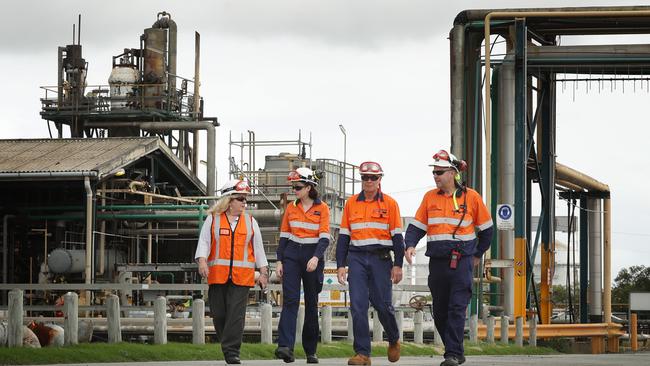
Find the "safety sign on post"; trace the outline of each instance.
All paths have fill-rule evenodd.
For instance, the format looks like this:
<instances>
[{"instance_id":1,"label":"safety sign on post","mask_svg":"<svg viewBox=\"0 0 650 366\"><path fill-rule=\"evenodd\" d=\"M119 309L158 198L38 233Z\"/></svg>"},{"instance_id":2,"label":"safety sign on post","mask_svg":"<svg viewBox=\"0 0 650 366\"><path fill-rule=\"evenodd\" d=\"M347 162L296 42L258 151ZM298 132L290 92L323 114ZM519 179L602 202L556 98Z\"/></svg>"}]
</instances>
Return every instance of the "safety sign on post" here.
<instances>
[{"instance_id":1,"label":"safety sign on post","mask_svg":"<svg viewBox=\"0 0 650 366\"><path fill-rule=\"evenodd\" d=\"M497 230L514 230L514 209L513 205L507 204L497 204Z\"/></svg>"}]
</instances>

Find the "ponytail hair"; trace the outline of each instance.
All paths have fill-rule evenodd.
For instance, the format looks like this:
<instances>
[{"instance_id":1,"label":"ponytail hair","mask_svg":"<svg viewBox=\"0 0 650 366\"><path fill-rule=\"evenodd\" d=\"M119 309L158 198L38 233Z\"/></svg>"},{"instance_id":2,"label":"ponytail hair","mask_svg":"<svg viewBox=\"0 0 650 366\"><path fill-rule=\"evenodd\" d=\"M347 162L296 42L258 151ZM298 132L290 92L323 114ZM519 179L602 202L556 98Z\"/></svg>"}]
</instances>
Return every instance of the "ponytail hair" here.
<instances>
[{"instance_id":1,"label":"ponytail hair","mask_svg":"<svg viewBox=\"0 0 650 366\"><path fill-rule=\"evenodd\" d=\"M308 195L310 199L315 200L319 199L320 195L315 185L311 184L309 184L310 188Z\"/></svg>"}]
</instances>

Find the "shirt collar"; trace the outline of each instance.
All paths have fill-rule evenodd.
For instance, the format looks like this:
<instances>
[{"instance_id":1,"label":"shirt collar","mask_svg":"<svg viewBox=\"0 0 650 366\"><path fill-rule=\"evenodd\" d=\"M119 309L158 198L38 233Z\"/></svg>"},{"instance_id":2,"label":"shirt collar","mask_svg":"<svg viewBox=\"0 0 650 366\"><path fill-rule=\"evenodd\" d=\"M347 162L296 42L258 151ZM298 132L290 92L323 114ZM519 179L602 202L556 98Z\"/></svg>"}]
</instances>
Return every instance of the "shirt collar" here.
<instances>
[{"instance_id":1,"label":"shirt collar","mask_svg":"<svg viewBox=\"0 0 650 366\"><path fill-rule=\"evenodd\" d=\"M320 205L322 202L320 198L316 198L313 203L315 205ZM297 199L293 202L295 207L296 206L301 202L299 201L301 200Z\"/></svg>"},{"instance_id":2,"label":"shirt collar","mask_svg":"<svg viewBox=\"0 0 650 366\"><path fill-rule=\"evenodd\" d=\"M372 200L374 201L378 199L378 200L383 202L384 200L383 193L380 191L378 191L374 199ZM363 191L361 191L357 198L357 201L366 201L365 192Z\"/></svg>"}]
</instances>

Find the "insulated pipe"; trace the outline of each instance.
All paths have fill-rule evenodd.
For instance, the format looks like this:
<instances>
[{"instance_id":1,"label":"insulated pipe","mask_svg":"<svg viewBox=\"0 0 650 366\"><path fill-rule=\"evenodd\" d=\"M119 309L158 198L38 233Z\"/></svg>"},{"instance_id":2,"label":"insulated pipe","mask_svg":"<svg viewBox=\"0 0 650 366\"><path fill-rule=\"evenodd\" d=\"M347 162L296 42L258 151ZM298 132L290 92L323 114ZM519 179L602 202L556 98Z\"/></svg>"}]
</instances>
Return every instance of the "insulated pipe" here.
<instances>
[{"instance_id":1,"label":"insulated pipe","mask_svg":"<svg viewBox=\"0 0 650 366\"><path fill-rule=\"evenodd\" d=\"M515 149L515 123L514 98L515 80L514 63L511 55L505 58L511 62L502 62L499 73L499 88L498 129L499 133L498 172L499 191L500 203L515 204L514 192L515 178L515 167L514 163ZM502 290L504 294L503 304L505 316L514 317L514 268L503 268L503 275ZM514 230L498 230L498 239L503 259L514 259Z\"/></svg>"},{"instance_id":2,"label":"insulated pipe","mask_svg":"<svg viewBox=\"0 0 650 366\"><path fill-rule=\"evenodd\" d=\"M589 270L589 292L588 296L589 300L589 317L591 322L602 322L602 284L601 229L601 200L594 198L588 200L587 208L588 206L589 234L589 262L588 266Z\"/></svg>"},{"instance_id":3,"label":"insulated pipe","mask_svg":"<svg viewBox=\"0 0 650 366\"><path fill-rule=\"evenodd\" d=\"M174 129L192 131L203 130L207 130L207 185L206 196L216 196L216 151L215 147L217 122L207 121L200 121L196 122L92 122L86 123L87 127L107 128L110 127L138 127L144 130L170 130ZM3 176L0 173L0 178Z\"/></svg>"},{"instance_id":4,"label":"insulated pipe","mask_svg":"<svg viewBox=\"0 0 650 366\"><path fill-rule=\"evenodd\" d=\"M580 186L576 184L570 183L566 181L560 179L556 179L555 182L556 184L574 191L579 192L584 192L583 187Z\"/></svg>"},{"instance_id":5,"label":"insulated pipe","mask_svg":"<svg viewBox=\"0 0 650 366\"><path fill-rule=\"evenodd\" d=\"M152 28L164 29L168 29L168 47L167 51L168 55L167 69L168 75L168 93L171 95L175 95L176 85L176 70L177 48L177 24L171 19L171 15L167 12L163 11L158 13L158 19L152 26Z\"/></svg>"},{"instance_id":6,"label":"insulated pipe","mask_svg":"<svg viewBox=\"0 0 650 366\"><path fill-rule=\"evenodd\" d=\"M9 248L8 241L8 220L15 217L14 215L6 214L3 218L3 257L2 261L3 265L3 283L7 283L8 279L8 246Z\"/></svg>"},{"instance_id":7,"label":"insulated pipe","mask_svg":"<svg viewBox=\"0 0 650 366\"><path fill-rule=\"evenodd\" d=\"M92 213L93 205L93 192L90 183L90 178L85 176L84 181L84 185L86 196L86 227L85 225L86 233L85 237L86 241L86 253L85 276L85 284L91 284L92 274L91 270L93 251L93 245L92 241L93 237L92 229L93 229L92 225L93 221ZM89 290L86 295L86 300L90 301Z\"/></svg>"},{"instance_id":8,"label":"insulated pipe","mask_svg":"<svg viewBox=\"0 0 650 366\"><path fill-rule=\"evenodd\" d=\"M590 191L609 192L609 186L596 180L585 174L561 164L556 162L555 168L556 170L556 176L557 180L572 183L585 189Z\"/></svg>"},{"instance_id":9,"label":"insulated pipe","mask_svg":"<svg viewBox=\"0 0 650 366\"><path fill-rule=\"evenodd\" d=\"M450 35L450 46L451 50L450 55L450 77L451 119L451 153L462 158L464 154L463 139L464 141L463 130L463 122L464 78L464 69L465 25L455 25L452 29Z\"/></svg>"},{"instance_id":10,"label":"insulated pipe","mask_svg":"<svg viewBox=\"0 0 650 366\"><path fill-rule=\"evenodd\" d=\"M603 301L603 307L604 317L603 322L610 323L612 315L611 310L611 231L611 198L604 198L604 212L603 216L604 220L604 231L603 254L603 280L604 284Z\"/></svg>"},{"instance_id":11,"label":"insulated pipe","mask_svg":"<svg viewBox=\"0 0 650 366\"><path fill-rule=\"evenodd\" d=\"M246 212L253 216L256 220L274 219L278 220L282 218L282 213L280 209L247 209Z\"/></svg>"}]
</instances>

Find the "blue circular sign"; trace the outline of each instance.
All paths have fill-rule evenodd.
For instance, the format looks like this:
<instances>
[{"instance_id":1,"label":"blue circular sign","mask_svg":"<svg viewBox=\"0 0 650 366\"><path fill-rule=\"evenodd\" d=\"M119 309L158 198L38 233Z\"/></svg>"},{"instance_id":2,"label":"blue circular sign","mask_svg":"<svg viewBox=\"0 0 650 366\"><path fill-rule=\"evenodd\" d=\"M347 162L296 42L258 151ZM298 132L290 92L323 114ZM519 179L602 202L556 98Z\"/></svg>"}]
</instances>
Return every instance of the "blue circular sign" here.
<instances>
[{"instance_id":1,"label":"blue circular sign","mask_svg":"<svg viewBox=\"0 0 650 366\"><path fill-rule=\"evenodd\" d=\"M512 215L512 210L509 205L504 205L500 207L498 211L498 214L501 219L506 220L510 219Z\"/></svg>"}]
</instances>

